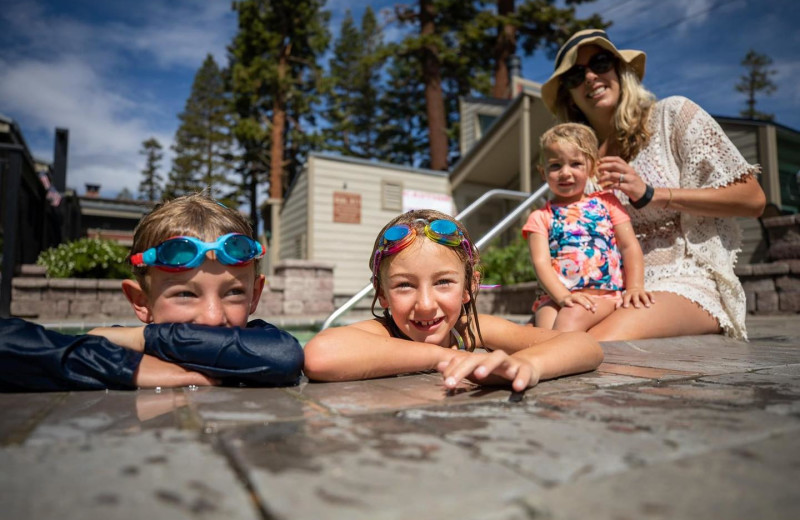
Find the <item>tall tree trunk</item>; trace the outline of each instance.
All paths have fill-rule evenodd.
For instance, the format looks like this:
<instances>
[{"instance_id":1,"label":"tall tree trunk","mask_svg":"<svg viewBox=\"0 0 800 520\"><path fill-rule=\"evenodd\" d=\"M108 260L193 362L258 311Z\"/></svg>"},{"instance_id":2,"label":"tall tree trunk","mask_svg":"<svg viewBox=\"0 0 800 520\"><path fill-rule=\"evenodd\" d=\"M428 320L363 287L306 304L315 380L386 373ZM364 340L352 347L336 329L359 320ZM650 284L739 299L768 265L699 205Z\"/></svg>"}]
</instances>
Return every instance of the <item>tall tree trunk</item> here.
<instances>
[{"instance_id":1,"label":"tall tree trunk","mask_svg":"<svg viewBox=\"0 0 800 520\"><path fill-rule=\"evenodd\" d=\"M508 60L516 51L516 29L512 24L505 23L499 28L497 39L494 50L494 84L492 93L492 97L504 99L512 97L512 93L510 89L510 84L511 80L508 68ZM508 16L514 13L515 9L514 0L497 0L498 14L501 16Z\"/></svg>"},{"instance_id":2,"label":"tall tree trunk","mask_svg":"<svg viewBox=\"0 0 800 520\"><path fill-rule=\"evenodd\" d=\"M448 141L446 131L446 123L444 101L441 80L441 68L437 50L433 45L428 44L423 48L422 53L423 80L425 84L425 93L428 121L428 129L431 165L432 170L448 170ZM420 0L420 23L422 37L435 35L434 7L431 0Z\"/></svg>"},{"instance_id":3,"label":"tall tree trunk","mask_svg":"<svg viewBox=\"0 0 800 520\"><path fill-rule=\"evenodd\" d=\"M278 83L279 87L274 99L271 132L270 182L270 198L282 199L283 191L282 181L283 174L284 131L286 123L286 106L284 97L283 86L288 64L288 50L284 47L278 66Z\"/></svg>"}]
</instances>

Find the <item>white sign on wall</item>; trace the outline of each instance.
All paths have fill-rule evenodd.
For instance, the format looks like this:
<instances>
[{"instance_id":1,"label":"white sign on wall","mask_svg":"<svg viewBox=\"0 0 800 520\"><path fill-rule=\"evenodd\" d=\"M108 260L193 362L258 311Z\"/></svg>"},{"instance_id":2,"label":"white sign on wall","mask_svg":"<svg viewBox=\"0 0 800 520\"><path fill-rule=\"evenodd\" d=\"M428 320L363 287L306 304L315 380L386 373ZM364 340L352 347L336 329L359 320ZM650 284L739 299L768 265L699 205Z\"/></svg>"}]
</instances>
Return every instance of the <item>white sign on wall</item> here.
<instances>
[{"instance_id":1,"label":"white sign on wall","mask_svg":"<svg viewBox=\"0 0 800 520\"><path fill-rule=\"evenodd\" d=\"M418 190L403 189L403 213L415 209L433 209L449 215L453 215L455 211L452 197L446 194L430 192Z\"/></svg>"}]
</instances>

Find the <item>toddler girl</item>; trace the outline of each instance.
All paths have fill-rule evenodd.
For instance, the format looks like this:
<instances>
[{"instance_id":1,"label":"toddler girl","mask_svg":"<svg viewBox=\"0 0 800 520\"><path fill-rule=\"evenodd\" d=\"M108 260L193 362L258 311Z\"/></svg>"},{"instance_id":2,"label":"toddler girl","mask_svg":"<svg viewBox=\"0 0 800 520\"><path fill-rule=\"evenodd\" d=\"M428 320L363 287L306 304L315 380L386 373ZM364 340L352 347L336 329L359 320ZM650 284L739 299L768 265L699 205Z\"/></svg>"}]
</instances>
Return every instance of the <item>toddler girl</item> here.
<instances>
[{"instance_id":1,"label":"toddler girl","mask_svg":"<svg viewBox=\"0 0 800 520\"><path fill-rule=\"evenodd\" d=\"M305 373L311 379L328 381L362 379L435 369L442 373L446 388L455 388L465 376L476 382L496 384L510 382L518 392L544 379L592 370L602 361L603 354L597 342L586 333L561 333L518 324L491 315L478 315L475 300L480 276L478 272L478 253L462 225L447 215L433 210L415 210L396 217L383 228L375 242L369 262L376 294L372 304L374 319L325 330L313 338L305 347ZM383 315L375 315L375 302L383 308Z\"/></svg>"},{"instance_id":2,"label":"toddler girl","mask_svg":"<svg viewBox=\"0 0 800 520\"><path fill-rule=\"evenodd\" d=\"M614 194L608 191L585 194L587 182L597 174L598 142L593 131L583 124L567 123L555 126L543 134L540 141L541 157L540 172L553 193L553 199L542 208L531 213L522 231L529 244L532 261L540 284L547 294L534 303L535 324L539 327L564 331L588 331L620 306L649 307L654 300L644 287L643 255L627 214Z\"/></svg>"}]
</instances>

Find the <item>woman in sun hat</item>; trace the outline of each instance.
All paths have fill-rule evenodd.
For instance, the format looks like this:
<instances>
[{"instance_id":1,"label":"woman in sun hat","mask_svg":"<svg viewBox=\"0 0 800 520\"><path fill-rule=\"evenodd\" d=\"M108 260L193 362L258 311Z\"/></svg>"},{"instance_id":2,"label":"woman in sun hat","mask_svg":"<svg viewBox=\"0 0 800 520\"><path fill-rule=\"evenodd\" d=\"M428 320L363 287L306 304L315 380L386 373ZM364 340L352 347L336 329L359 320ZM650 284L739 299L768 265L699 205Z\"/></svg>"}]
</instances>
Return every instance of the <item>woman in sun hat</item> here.
<instances>
[{"instance_id":1,"label":"woman in sun hat","mask_svg":"<svg viewBox=\"0 0 800 520\"><path fill-rule=\"evenodd\" d=\"M744 291L733 270L740 245L740 233L733 217L758 217L763 210L766 198L756 178L760 167L748 164L714 119L692 101L675 95L659 101L640 84L645 72L646 55L642 51L617 49L604 30L588 29L575 33L561 48L556 57L554 73L542 87L542 99L560 122L581 122L593 127L600 144L599 185L616 192L628 211L644 252L646 289L654 295L655 304L647 308L620 308L589 331L599 340L619 340L716 333L746 340Z\"/></svg>"}]
</instances>

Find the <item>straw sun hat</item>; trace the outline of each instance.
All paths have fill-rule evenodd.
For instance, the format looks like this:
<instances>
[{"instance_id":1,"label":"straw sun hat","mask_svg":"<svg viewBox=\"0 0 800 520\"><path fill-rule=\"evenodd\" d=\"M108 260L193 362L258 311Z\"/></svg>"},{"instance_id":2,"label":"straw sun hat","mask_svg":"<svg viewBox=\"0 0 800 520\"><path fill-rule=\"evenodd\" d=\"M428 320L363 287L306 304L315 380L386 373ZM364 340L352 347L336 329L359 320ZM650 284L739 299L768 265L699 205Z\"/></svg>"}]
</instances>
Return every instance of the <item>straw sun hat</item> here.
<instances>
[{"instance_id":1,"label":"straw sun hat","mask_svg":"<svg viewBox=\"0 0 800 520\"><path fill-rule=\"evenodd\" d=\"M644 77L646 56L644 52L636 50L618 50L609 39L605 31L600 29L586 29L576 33L559 49L555 62L555 69L552 75L544 84L541 89L541 96L551 112L555 113L556 109L555 105L560 84L560 76L571 68L575 64L580 46L595 45L609 51L619 59L626 62L633 68L640 80Z\"/></svg>"}]
</instances>

